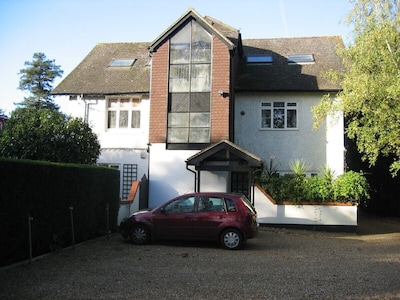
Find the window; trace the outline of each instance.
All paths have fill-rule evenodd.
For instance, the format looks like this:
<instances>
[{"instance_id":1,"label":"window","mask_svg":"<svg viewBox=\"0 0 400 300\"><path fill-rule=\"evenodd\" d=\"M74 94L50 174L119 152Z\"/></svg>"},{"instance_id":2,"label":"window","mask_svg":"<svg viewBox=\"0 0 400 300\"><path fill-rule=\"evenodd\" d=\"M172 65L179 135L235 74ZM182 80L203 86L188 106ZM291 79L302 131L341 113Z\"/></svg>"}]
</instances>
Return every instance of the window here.
<instances>
[{"instance_id":1,"label":"window","mask_svg":"<svg viewBox=\"0 0 400 300\"><path fill-rule=\"evenodd\" d=\"M273 62L273 58L272 54L267 54L265 55L251 55L247 57L247 63L250 64L270 64Z\"/></svg>"},{"instance_id":2,"label":"window","mask_svg":"<svg viewBox=\"0 0 400 300\"><path fill-rule=\"evenodd\" d=\"M110 62L109 67L131 67L135 63L136 59L115 59Z\"/></svg>"},{"instance_id":3,"label":"window","mask_svg":"<svg viewBox=\"0 0 400 300\"><path fill-rule=\"evenodd\" d=\"M297 103L293 102L262 102L261 105L261 129L297 129Z\"/></svg>"},{"instance_id":4,"label":"window","mask_svg":"<svg viewBox=\"0 0 400 300\"><path fill-rule=\"evenodd\" d=\"M116 128L121 129L136 128L140 128L140 99L134 98L108 98L107 101L107 128L112 129Z\"/></svg>"},{"instance_id":5,"label":"window","mask_svg":"<svg viewBox=\"0 0 400 300\"><path fill-rule=\"evenodd\" d=\"M210 102L211 80L211 37L208 32L193 20L192 20L171 38L170 45L169 80L168 121L168 131L167 140L168 144L202 144L210 142Z\"/></svg>"},{"instance_id":6,"label":"window","mask_svg":"<svg viewBox=\"0 0 400 300\"><path fill-rule=\"evenodd\" d=\"M289 55L288 58L288 63L291 64L298 64L313 63L314 61L314 56L311 54L302 54L298 55Z\"/></svg>"},{"instance_id":7,"label":"window","mask_svg":"<svg viewBox=\"0 0 400 300\"><path fill-rule=\"evenodd\" d=\"M195 197L190 197L186 198L180 198L171 202L164 207L164 212L168 214L181 213L188 213L193 212L194 205L195 201Z\"/></svg>"}]
</instances>

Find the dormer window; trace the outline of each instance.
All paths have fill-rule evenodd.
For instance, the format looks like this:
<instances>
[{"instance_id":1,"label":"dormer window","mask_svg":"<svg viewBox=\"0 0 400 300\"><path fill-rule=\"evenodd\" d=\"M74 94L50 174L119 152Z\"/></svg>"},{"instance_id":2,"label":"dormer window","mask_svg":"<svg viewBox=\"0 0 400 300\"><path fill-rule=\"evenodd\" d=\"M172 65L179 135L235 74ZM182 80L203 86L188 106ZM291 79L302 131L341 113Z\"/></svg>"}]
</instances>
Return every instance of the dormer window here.
<instances>
[{"instance_id":1,"label":"dormer window","mask_svg":"<svg viewBox=\"0 0 400 300\"><path fill-rule=\"evenodd\" d=\"M266 54L262 55L249 55L246 60L248 64L272 64L273 62L273 58L272 54Z\"/></svg>"},{"instance_id":2,"label":"dormer window","mask_svg":"<svg viewBox=\"0 0 400 300\"><path fill-rule=\"evenodd\" d=\"M109 67L132 67L136 60L137 59L115 59L110 62Z\"/></svg>"},{"instance_id":3,"label":"dormer window","mask_svg":"<svg viewBox=\"0 0 400 300\"><path fill-rule=\"evenodd\" d=\"M308 64L313 63L315 62L313 54L300 54L296 55L289 55L288 58L288 64Z\"/></svg>"}]
</instances>

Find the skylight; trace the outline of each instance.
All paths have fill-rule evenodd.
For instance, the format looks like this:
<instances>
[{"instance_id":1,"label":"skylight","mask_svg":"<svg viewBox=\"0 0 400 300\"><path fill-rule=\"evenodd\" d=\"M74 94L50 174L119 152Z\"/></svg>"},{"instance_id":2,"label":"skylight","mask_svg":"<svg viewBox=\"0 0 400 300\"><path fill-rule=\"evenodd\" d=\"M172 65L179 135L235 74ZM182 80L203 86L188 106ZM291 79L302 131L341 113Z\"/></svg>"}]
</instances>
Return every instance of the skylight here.
<instances>
[{"instance_id":1,"label":"skylight","mask_svg":"<svg viewBox=\"0 0 400 300\"><path fill-rule=\"evenodd\" d=\"M289 55L288 58L288 63L291 64L297 64L308 63L312 63L315 61L314 58L313 54L299 54L297 55Z\"/></svg>"},{"instance_id":2,"label":"skylight","mask_svg":"<svg viewBox=\"0 0 400 300\"><path fill-rule=\"evenodd\" d=\"M131 67L135 63L136 59L115 59L110 62L109 67Z\"/></svg>"},{"instance_id":3,"label":"skylight","mask_svg":"<svg viewBox=\"0 0 400 300\"><path fill-rule=\"evenodd\" d=\"M265 54L263 55L251 55L247 56L247 63L250 64L269 64L273 62L273 58L272 54Z\"/></svg>"}]
</instances>

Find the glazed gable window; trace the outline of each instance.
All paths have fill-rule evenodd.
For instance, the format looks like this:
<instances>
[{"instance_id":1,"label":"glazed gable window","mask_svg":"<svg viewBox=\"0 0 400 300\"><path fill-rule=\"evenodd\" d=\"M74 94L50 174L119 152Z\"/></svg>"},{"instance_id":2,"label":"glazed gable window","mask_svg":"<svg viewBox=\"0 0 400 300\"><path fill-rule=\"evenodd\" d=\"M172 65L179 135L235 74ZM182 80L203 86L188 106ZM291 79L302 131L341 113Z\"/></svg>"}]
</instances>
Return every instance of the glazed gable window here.
<instances>
[{"instance_id":1,"label":"glazed gable window","mask_svg":"<svg viewBox=\"0 0 400 300\"><path fill-rule=\"evenodd\" d=\"M297 102L262 102L261 105L261 129L297 129Z\"/></svg>"},{"instance_id":2,"label":"glazed gable window","mask_svg":"<svg viewBox=\"0 0 400 300\"><path fill-rule=\"evenodd\" d=\"M117 97L113 98L107 98L107 129L127 129L140 128L140 99L136 98L126 97Z\"/></svg>"},{"instance_id":3,"label":"glazed gable window","mask_svg":"<svg viewBox=\"0 0 400 300\"><path fill-rule=\"evenodd\" d=\"M204 144L210 142L210 101L211 79L211 35L195 21L193 19L171 38L170 43L169 82L168 117L168 130L167 141L168 145L175 144L179 144L184 148L188 148L188 144Z\"/></svg>"}]
</instances>

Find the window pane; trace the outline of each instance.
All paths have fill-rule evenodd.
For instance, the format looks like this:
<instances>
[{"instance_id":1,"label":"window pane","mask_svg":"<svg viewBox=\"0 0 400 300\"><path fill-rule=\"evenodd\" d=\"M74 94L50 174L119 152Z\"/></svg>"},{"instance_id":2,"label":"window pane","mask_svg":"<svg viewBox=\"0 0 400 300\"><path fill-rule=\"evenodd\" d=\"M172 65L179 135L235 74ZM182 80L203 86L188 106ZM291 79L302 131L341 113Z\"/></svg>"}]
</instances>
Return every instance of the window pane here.
<instances>
[{"instance_id":1,"label":"window pane","mask_svg":"<svg viewBox=\"0 0 400 300\"><path fill-rule=\"evenodd\" d=\"M189 78L189 65L171 65L170 68L170 84L169 88L170 92L188 92L189 90L190 85Z\"/></svg>"},{"instance_id":2,"label":"window pane","mask_svg":"<svg viewBox=\"0 0 400 300\"><path fill-rule=\"evenodd\" d=\"M210 141L210 129L208 128L190 128L189 144L190 143L209 143Z\"/></svg>"},{"instance_id":3,"label":"window pane","mask_svg":"<svg viewBox=\"0 0 400 300\"><path fill-rule=\"evenodd\" d=\"M264 128L271 128L271 110L263 109L261 112L262 116L261 117L261 127Z\"/></svg>"},{"instance_id":4,"label":"window pane","mask_svg":"<svg viewBox=\"0 0 400 300\"><path fill-rule=\"evenodd\" d=\"M187 128L169 128L168 131L168 143L187 143L188 141L188 135L189 129Z\"/></svg>"},{"instance_id":5,"label":"window pane","mask_svg":"<svg viewBox=\"0 0 400 300\"><path fill-rule=\"evenodd\" d=\"M121 99L120 102L120 107L129 107L130 105L129 101L130 103L130 100L128 99Z\"/></svg>"},{"instance_id":6,"label":"window pane","mask_svg":"<svg viewBox=\"0 0 400 300\"><path fill-rule=\"evenodd\" d=\"M168 126L171 127L189 127L189 114L187 113L169 113L168 116Z\"/></svg>"},{"instance_id":7,"label":"window pane","mask_svg":"<svg viewBox=\"0 0 400 300\"><path fill-rule=\"evenodd\" d=\"M210 90L210 64L193 64L192 66L191 81L191 91L194 92L209 92Z\"/></svg>"},{"instance_id":8,"label":"window pane","mask_svg":"<svg viewBox=\"0 0 400 300\"><path fill-rule=\"evenodd\" d=\"M131 128L140 128L140 111L132 111L132 115Z\"/></svg>"},{"instance_id":9,"label":"window pane","mask_svg":"<svg viewBox=\"0 0 400 300\"><path fill-rule=\"evenodd\" d=\"M297 128L297 114L296 110L287 110L287 128Z\"/></svg>"},{"instance_id":10,"label":"window pane","mask_svg":"<svg viewBox=\"0 0 400 300\"><path fill-rule=\"evenodd\" d=\"M211 63L211 36L204 28L194 21L192 21L192 63Z\"/></svg>"},{"instance_id":11,"label":"window pane","mask_svg":"<svg viewBox=\"0 0 400 300\"><path fill-rule=\"evenodd\" d=\"M192 62L199 63L209 63L211 60L211 49L206 49L199 47L195 47L193 48L192 49Z\"/></svg>"},{"instance_id":12,"label":"window pane","mask_svg":"<svg viewBox=\"0 0 400 300\"><path fill-rule=\"evenodd\" d=\"M285 103L283 102L274 102L273 105L273 107L285 107Z\"/></svg>"},{"instance_id":13,"label":"window pane","mask_svg":"<svg viewBox=\"0 0 400 300\"><path fill-rule=\"evenodd\" d=\"M108 102L108 107L117 107L118 105L118 99L109 99Z\"/></svg>"},{"instance_id":14,"label":"window pane","mask_svg":"<svg viewBox=\"0 0 400 300\"><path fill-rule=\"evenodd\" d=\"M274 117L273 115L274 128L284 128L285 124L285 120L284 109L274 109Z\"/></svg>"},{"instance_id":15,"label":"window pane","mask_svg":"<svg viewBox=\"0 0 400 300\"><path fill-rule=\"evenodd\" d=\"M188 43L183 43L179 44L171 44L170 51L170 63L173 64L185 64L189 63L190 55L190 44Z\"/></svg>"},{"instance_id":16,"label":"window pane","mask_svg":"<svg viewBox=\"0 0 400 300\"><path fill-rule=\"evenodd\" d=\"M108 111L108 128L116 128L116 111Z\"/></svg>"},{"instance_id":17,"label":"window pane","mask_svg":"<svg viewBox=\"0 0 400 300\"><path fill-rule=\"evenodd\" d=\"M172 112L188 112L189 110L189 98L190 94L188 93L170 93L170 106L169 111Z\"/></svg>"},{"instance_id":18,"label":"window pane","mask_svg":"<svg viewBox=\"0 0 400 300\"><path fill-rule=\"evenodd\" d=\"M190 110L192 112L210 112L210 93L191 93Z\"/></svg>"},{"instance_id":19,"label":"window pane","mask_svg":"<svg viewBox=\"0 0 400 300\"><path fill-rule=\"evenodd\" d=\"M170 63L172 64L183 63L189 63L190 53L190 44L191 26L189 22L186 26L179 31L171 38L170 51Z\"/></svg>"},{"instance_id":20,"label":"window pane","mask_svg":"<svg viewBox=\"0 0 400 300\"><path fill-rule=\"evenodd\" d=\"M190 116L190 127L210 127L210 114L208 113L191 113Z\"/></svg>"},{"instance_id":21,"label":"window pane","mask_svg":"<svg viewBox=\"0 0 400 300\"><path fill-rule=\"evenodd\" d=\"M128 126L128 111L120 111L119 126L121 128L127 128Z\"/></svg>"},{"instance_id":22,"label":"window pane","mask_svg":"<svg viewBox=\"0 0 400 300\"><path fill-rule=\"evenodd\" d=\"M132 107L136 107L140 106L140 101L141 103L140 99L132 99L132 104L131 105Z\"/></svg>"}]
</instances>

